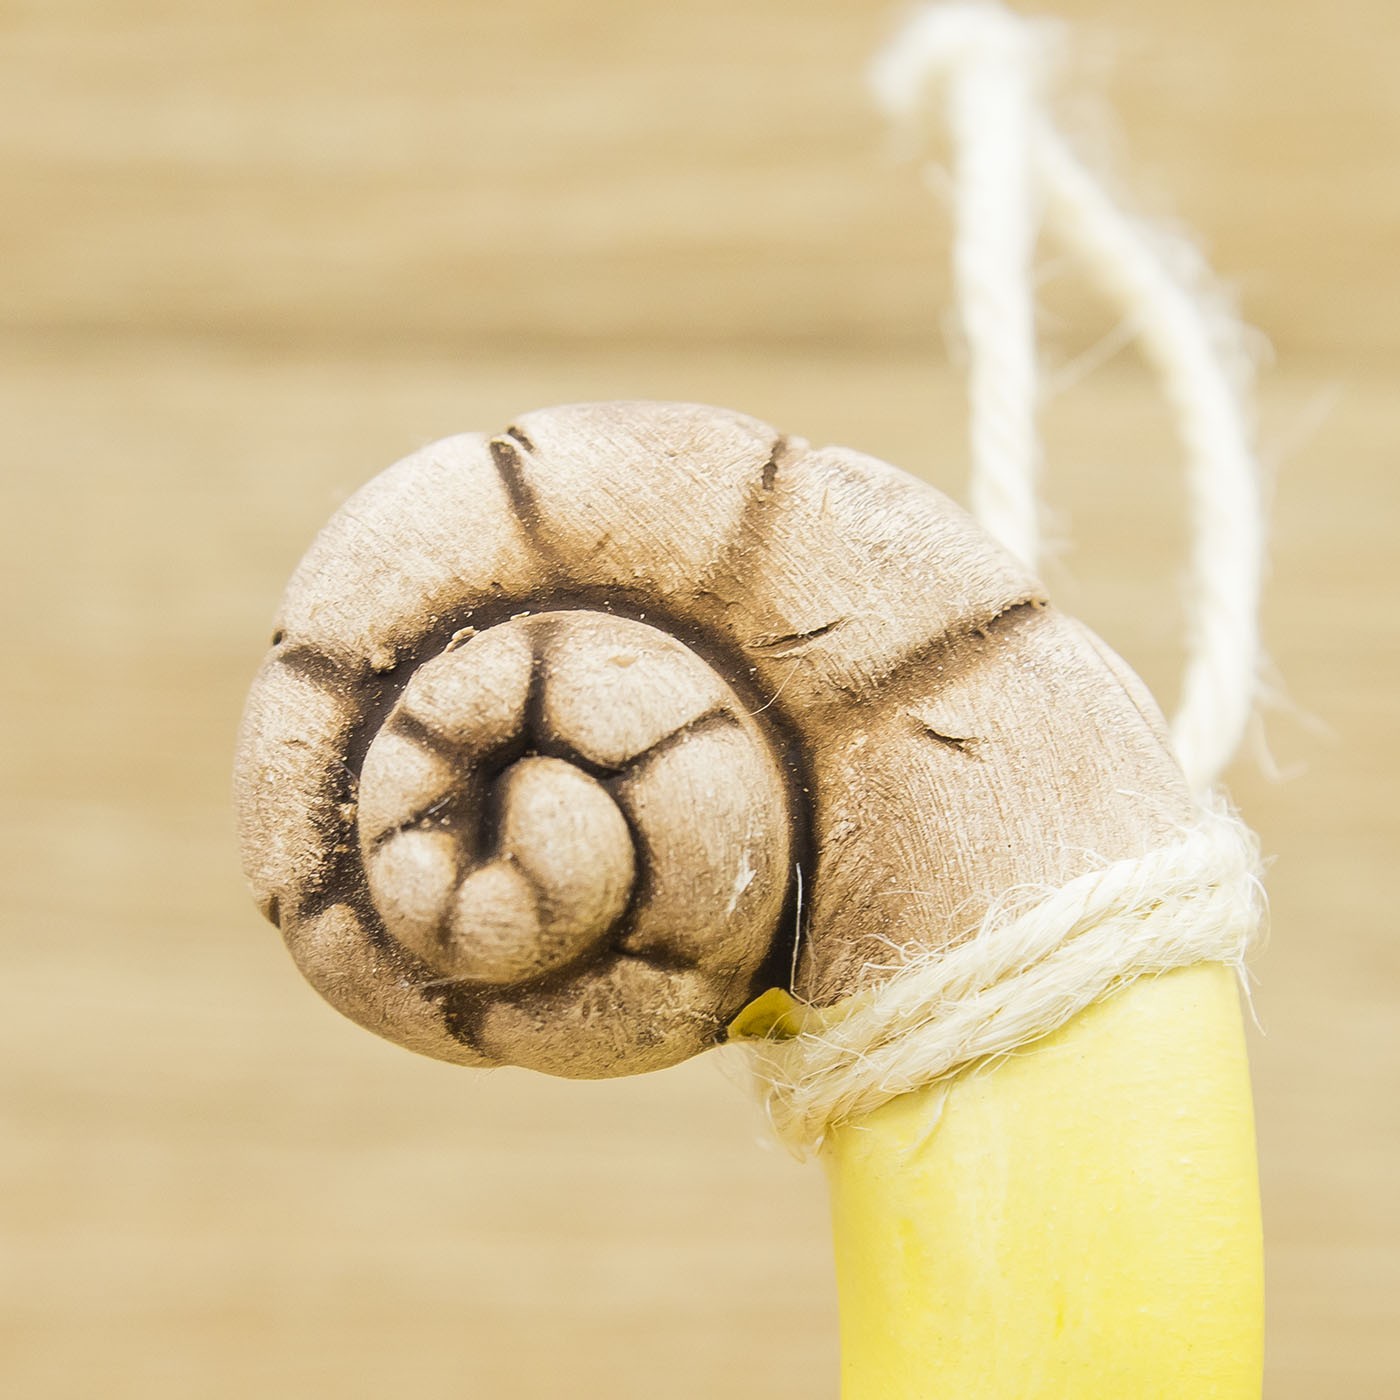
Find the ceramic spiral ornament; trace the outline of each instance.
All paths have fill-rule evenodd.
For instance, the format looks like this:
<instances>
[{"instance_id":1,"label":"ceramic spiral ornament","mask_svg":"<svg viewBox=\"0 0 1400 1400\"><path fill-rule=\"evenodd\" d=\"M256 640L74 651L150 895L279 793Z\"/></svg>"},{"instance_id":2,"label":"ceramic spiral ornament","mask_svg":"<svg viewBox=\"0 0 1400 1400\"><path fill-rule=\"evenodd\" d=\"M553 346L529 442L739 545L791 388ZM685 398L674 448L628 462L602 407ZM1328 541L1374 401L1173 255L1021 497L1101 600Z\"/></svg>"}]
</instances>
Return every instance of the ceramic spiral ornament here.
<instances>
[{"instance_id":1,"label":"ceramic spiral ornament","mask_svg":"<svg viewBox=\"0 0 1400 1400\"><path fill-rule=\"evenodd\" d=\"M719 1042L732 1018L766 986L788 987L815 1004L836 1002L911 957L964 939L1035 854L1037 879L1060 884L1098 860L1140 854L1191 811L1156 709L1138 682L1087 630L1047 605L1039 584L936 490L845 448L814 449L741 415L687 404L576 405L528 414L499 436L449 437L396 464L352 497L318 537L293 578L244 718L236 776L245 874L305 975L340 1012L415 1051L466 1064L512 1063L566 1076L597 1077L662 1068Z\"/></svg>"}]
</instances>

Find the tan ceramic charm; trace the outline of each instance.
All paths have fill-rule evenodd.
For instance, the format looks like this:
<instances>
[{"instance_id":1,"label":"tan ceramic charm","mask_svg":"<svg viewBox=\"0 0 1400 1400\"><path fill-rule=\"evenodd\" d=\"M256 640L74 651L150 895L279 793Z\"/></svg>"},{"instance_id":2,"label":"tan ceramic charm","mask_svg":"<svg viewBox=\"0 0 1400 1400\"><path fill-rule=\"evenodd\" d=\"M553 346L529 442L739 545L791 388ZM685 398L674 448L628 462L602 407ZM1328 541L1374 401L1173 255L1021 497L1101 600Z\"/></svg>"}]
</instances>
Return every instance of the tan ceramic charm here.
<instances>
[{"instance_id":1,"label":"tan ceramic charm","mask_svg":"<svg viewBox=\"0 0 1400 1400\"><path fill-rule=\"evenodd\" d=\"M717 1042L735 1013L770 985L827 1005L925 951L963 939L1011 885L1063 883L1103 860L1142 853L1192 812L1154 705L1134 677L1083 627L1048 607L1039 586L943 495L888 466L843 448L811 449L739 414L688 405L628 403L563 407L529 414L496 439L467 434L430 445L369 482L327 525L296 572L245 713L236 774L245 873L306 976L345 1015L426 1055L469 1064L512 1063L579 1078L631 1073L672 1064Z\"/></svg>"}]
</instances>

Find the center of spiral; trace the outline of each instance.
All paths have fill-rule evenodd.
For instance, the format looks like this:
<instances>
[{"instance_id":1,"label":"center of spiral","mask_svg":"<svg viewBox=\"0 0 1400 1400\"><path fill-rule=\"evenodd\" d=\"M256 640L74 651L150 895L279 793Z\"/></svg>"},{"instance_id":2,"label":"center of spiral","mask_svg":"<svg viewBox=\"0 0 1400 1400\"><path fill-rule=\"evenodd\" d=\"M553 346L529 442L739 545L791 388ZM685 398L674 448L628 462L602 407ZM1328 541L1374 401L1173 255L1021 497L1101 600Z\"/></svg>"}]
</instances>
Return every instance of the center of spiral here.
<instances>
[{"instance_id":1,"label":"center of spiral","mask_svg":"<svg viewBox=\"0 0 1400 1400\"><path fill-rule=\"evenodd\" d=\"M709 1042L753 993L781 936L793 868L788 776L768 730L720 671L687 643L655 625L599 609L524 613L478 630L463 628L443 650L416 663L371 738L359 771L355 816L358 862L369 899L346 911L364 931L366 954L392 983L390 999L414 994L446 1008L478 1054L497 1060L573 1074L582 1047L599 1047L589 1060L660 1067Z\"/></svg>"},{"instance_id":2,"label":"center of spiral","mask_svg":"<svg viewBox=\"0 0 1400 1400\"><path fill-rule=\"evenodd\" d=\"M490 805L495 808L494 853L463 877L444 909L446 938L432 959L441 966L446 955L455 976L495 983L521 981L572 961L612 928L628 905L634 877L632 840L625 819L606 789L594 778L562 759L536 756L519 759L498 780Z\"/></svg>"}]
</instances>

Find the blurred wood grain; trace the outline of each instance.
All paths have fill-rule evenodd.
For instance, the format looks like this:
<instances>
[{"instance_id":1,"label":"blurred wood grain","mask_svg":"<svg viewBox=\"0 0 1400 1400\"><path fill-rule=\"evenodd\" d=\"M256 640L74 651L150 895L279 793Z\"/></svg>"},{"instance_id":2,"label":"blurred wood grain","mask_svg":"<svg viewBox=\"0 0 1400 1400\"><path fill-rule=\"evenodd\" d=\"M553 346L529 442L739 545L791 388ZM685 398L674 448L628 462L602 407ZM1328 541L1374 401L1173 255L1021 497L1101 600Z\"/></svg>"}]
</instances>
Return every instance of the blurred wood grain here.
<instances>
[{"instance_id":1,"label":"blurred wood grain","mask_svg":"<svg viewBox=\"0 0 1400 1400\"><path fill-rule=\"evenodd\" d=\"M571 398L670 397L729 404L816 440L845 442L904 464L957 495L964 476L960 387L944 349L946 227L913 170L893 160L861 88L861 67L890 17L855 0L454 4L37 0L0 6L0 535L6 562L0 808L4 976L0 1020L0 1393L18 1397L592 1397L835 1396L834 1308L821 1176L765 1146L738 1067L703 1062L635 1081L583 1086L421 1062L344 1024L306 989L242 891L233 850L226 775L241 700L287 571L335 503L373 472L426 440ZM1388 0L1065 1L1120 119L1115 158L1147 205L1193 224L1276 351L1259 410L1275 499L1268 647L1289 698L1265 713L1277 782L1248 754L1231 781L1272 855L1273 942L1258 966L1256 1063L1270 1276L1269 1397L1377 1400L1400 1393L1400 957L1387 882L1398 850L1400 636L1387 593L1400 514L1394 381L1400 360L1400 19ZM1070 550L1051 583L1171 700L1183 531L1169 422L1132 358L1120 355L1048 404L1049 484ZM1046 261L1045 320L1055 370L1113 328L1064 266Z\"/></svg>"}]
</instances>

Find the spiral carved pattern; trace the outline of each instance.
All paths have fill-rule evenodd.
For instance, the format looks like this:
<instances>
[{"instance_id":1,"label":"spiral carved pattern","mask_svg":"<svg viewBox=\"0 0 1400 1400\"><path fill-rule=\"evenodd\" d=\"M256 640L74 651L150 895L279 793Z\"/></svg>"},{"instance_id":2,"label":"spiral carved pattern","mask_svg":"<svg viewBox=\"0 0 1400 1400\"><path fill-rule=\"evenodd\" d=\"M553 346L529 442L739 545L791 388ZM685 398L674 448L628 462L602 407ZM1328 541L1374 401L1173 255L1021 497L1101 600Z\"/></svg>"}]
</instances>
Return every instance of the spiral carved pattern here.
<instances>
[{"instance_id":1,"label":"spiral carved pattern","mask_svg":"<svg viewBox=\"0 0 1400 1400\"><path fill-rule=\"evenodd\" d=\"M616 979L681 973L747 983L767 954L785 895L790 825L786 784L766 738L723 678L675 639L643 623L578 609L514 619L456 644L418 668L368 749L361 777L358 821L362 861L376 910L389 934L439 976L483 988L481 1031L495 1043L519 1031L541 988L554 1001ZM551 1068L546 1037L529 1036L522 1055Z\"/></svg>"},{"instance_id":2,"label":"spiral carved pattern","mask_svg":"<svg viewBox=\"0 0 1400 1400\"><path fill-rule=\"evenodd\" d=\"M1124 669L1076 624L1045 607L1037 585L940 494L888 466L844 449L811 449L743 416L684 404L599 404L538 411L495 439L466 434L428 446L363 487L323 530L294 576L244 717L236 776L245 873L306 976L341 1012L411 1049L464 1064L512 1063L589 1078L666 1066L713 1044L751 996L775 983L830 1002L904 956L891 928L922 949L953 941L1008 881L1001 853L1020 845L1082 853L1119 825L1134 849L1150 825L1119 775L1131 769L1139 792L1179 790L1151 703ZM1089 820L1073 803L1017 801L1022 776L1058 746L1076 754L1077 780L1103 792ZM1105 687L1131 696L1132 724L1097 720ZM1046 879L1079 874L1078 858L1050 856Z\"/></svg>"}]
</instances>

